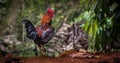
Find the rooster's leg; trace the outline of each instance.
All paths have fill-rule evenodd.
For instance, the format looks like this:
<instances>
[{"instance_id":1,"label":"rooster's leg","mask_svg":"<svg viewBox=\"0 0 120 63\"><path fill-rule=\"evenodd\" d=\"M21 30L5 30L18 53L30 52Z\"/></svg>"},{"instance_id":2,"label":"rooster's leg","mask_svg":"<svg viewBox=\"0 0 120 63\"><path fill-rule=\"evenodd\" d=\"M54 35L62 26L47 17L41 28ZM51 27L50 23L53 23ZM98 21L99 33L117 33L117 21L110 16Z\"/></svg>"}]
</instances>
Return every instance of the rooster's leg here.
<instances>
[{"instance_id":1,"label":"rooster's leg","mask_svg":"<svg viewBox=\"0 0 120 63\"><path fill-rule=\"evenodd\" d=\"M40 45L40 51L42 55L46 55L46 48L45 50L44 45Z\"/></svg>"}]
</instances>

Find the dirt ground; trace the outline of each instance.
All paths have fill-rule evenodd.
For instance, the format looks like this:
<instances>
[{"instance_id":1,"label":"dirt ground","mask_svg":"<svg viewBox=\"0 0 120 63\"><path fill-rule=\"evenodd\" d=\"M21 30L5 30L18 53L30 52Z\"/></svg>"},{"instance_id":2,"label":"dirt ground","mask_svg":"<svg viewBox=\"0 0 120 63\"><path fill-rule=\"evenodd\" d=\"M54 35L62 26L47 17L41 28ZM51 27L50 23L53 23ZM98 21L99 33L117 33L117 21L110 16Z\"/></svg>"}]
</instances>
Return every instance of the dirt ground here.
<instances>
[{"instance_id":1,"label":"dirt ground","mask_svg":"<svg viewBox=\"0 0 120 63\"><path fill-rule=\"evenodd\" d=\"M4 57L1 56L0 59L0 63L120 63L120 53L116 52L108 53L94 53L94 54L86 52L87 53L80 52L70 51L66 51L68 52L63 52L61 55L56 58L51 57L47 56L43 56L33 57L18 57L14 55L10 54L9 54Z\"/></svg>"}]
</instances>

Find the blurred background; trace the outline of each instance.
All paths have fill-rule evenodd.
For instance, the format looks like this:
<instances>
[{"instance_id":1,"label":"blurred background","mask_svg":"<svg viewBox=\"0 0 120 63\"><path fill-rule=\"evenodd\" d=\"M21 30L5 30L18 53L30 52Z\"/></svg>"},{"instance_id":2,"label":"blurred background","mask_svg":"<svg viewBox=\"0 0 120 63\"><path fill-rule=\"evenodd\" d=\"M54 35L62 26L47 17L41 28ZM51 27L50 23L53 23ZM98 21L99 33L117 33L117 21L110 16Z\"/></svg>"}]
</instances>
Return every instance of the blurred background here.
<instances>
[{"instance_id":1,"label":"blurred background","mask_svg":"<svg viewBox=\"0 0 120 63\"><path fill-rule=\"evenodd\" d=\"M76 50L84 49L91 52L109 52L118 51L119 53L120 47L120 1L118 0L0 0L0 55L6 55L7 53L11 53L16 54L19 56L25 57L36 56L41 55L41 52L37 46L34 42L26 37L26 33L22 22L23 19L28 19L32 21L32 22L35 26L39 25L40 22L42 17L46 11L46 9L50 7L51 8L54 10L54 17L52 20L52 24L55 29L55 33L53 38L46 44L43 46L45 47L47 51L46 50L47 55L52 56L57 56L64 51L67 50L75 49Z\"/></svg>"}]
</instances>

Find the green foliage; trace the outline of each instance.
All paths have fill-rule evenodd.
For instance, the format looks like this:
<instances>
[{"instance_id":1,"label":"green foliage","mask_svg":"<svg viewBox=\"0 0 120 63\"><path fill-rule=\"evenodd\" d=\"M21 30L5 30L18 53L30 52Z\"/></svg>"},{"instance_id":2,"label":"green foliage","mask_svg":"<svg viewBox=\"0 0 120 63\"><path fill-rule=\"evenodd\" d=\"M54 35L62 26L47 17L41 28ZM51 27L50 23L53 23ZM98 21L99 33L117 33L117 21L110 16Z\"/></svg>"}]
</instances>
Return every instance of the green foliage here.
<instances>
[{"instance_id":1,"label":"green foliage","mask_svg":"<svg viewBox=\"0 0 120 63\"><path fill-rule=\"evenodd\" d=\"M29 49L30 50L26 50L19 53L19 56L24 57L31 57L35 56L35 52L34 51Z\"/></svg>"},{"instance_id":2,"label":"green foliage","mask_svg":"<svg viewBox=\"0 0 120 63\"><path fill-rule=\"evenodd\" d=\"M113 4L112 7L109 0L98 0L96 1L95 1L91 9L91 10L88 11L84 13L84 15L83 19L85 19L85 21L86 21L84 25L82 25L83 29L88 33L89 37L89 50L94 51L107 51L111 43L111 42L115 41L114 37L110 35L114 35L112 33L113 30L116 34L119 34L119 32L116 33L113 28L115 27L112 25L118 24L113 22L116 22L116 20L113 20L116 18L115 13L111 14L115 9L115 7L119 4ZM118 35L116 38L117 39L119 39ZM111 8L112 10L112 11L110 10ZM118 27L117 25L116 27Z\"/></svg>"}]
</instances>

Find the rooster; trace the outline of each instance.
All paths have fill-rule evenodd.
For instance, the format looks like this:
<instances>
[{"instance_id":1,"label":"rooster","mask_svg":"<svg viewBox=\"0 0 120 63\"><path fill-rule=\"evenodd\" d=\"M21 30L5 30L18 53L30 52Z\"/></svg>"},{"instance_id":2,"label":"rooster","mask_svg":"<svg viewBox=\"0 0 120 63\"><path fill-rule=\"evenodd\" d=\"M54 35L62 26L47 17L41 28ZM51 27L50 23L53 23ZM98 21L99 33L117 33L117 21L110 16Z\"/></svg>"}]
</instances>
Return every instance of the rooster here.
<instances>
[{"instance_id":1,"label":"rooster","mask_svg":"<svg viewBox=\"0 0 120 63\"><path fill-rule=\"evenodd\" d=\"M52 21L53 15L54 13L52 9L47 9L47 10L46 14L42 17L41 24L39 26L35 27L34 26L31 22L32 21L27 20L29 19L24 19L22 22L24 23L27 34L27 37L35 42L35 44L37 44L40 48L41 52L43 50L45 50L43 46L44 44L48 43L48 42L52 37L54 33L54 28L51 23Z\"/></svg>"}]
</instances>

